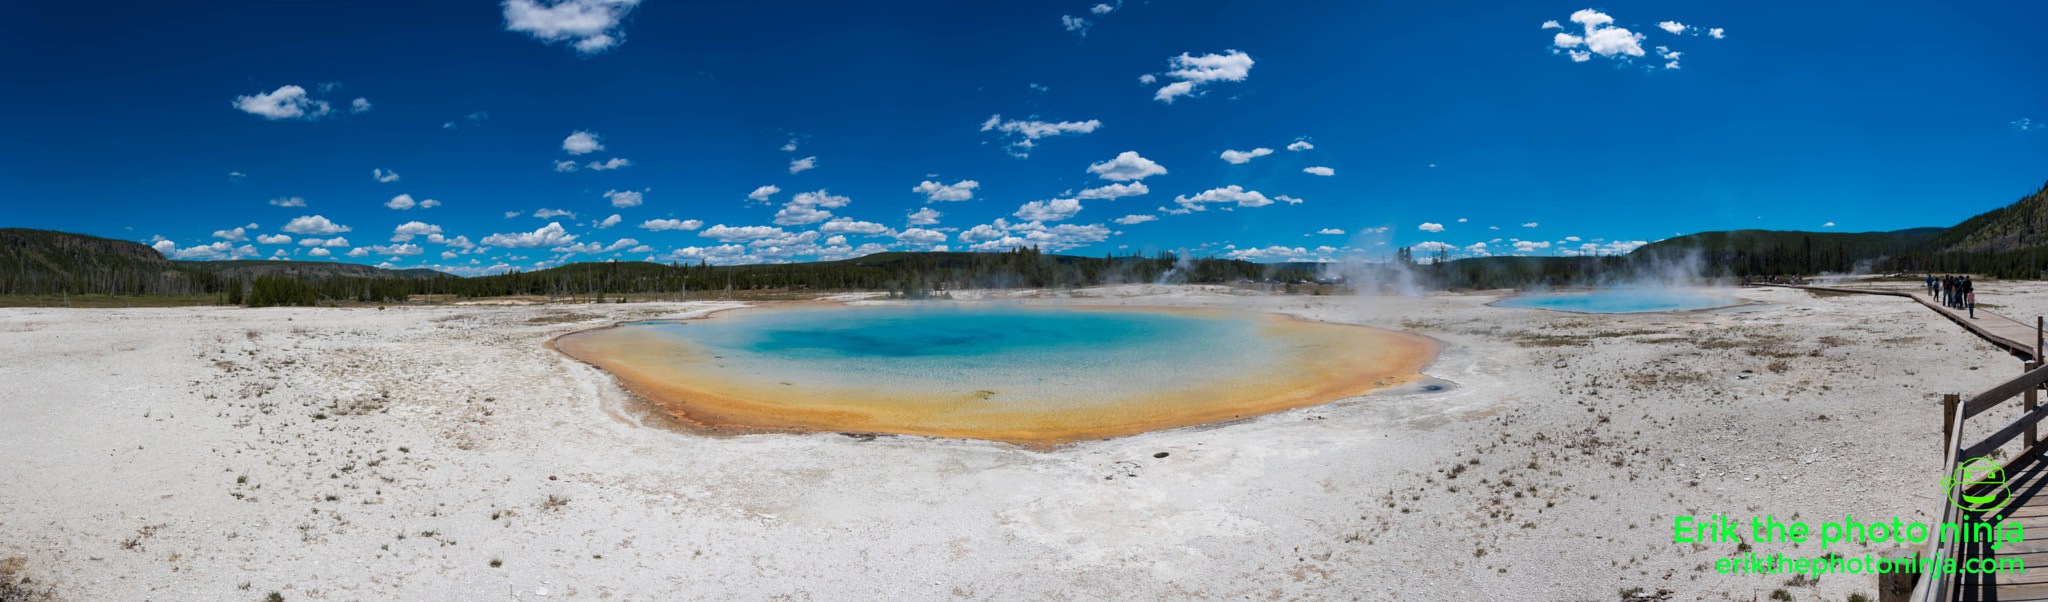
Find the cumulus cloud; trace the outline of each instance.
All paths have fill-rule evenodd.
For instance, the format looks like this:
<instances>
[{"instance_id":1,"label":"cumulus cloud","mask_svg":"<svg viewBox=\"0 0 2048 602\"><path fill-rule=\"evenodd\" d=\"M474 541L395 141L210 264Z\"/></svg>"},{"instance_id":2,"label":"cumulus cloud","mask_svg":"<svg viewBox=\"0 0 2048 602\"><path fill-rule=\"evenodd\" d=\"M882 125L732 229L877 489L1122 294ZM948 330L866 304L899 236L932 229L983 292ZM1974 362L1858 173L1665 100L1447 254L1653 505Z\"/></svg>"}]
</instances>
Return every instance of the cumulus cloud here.
<instances>
[{"instance_id":1,"label":"cumulus cloud","mask_svg":"<svg viewBox=\"0 0 2048 602\"><path fill-rule=\"evenodd\" d=\"M1081 199L1093 199L1112 200L1123 197L1148 194L1150 189L1141 182L1134 182L1127 184L1112 184L1101 187L1083 190L1074 197Z\"/></svg>"},{"instance_id":2,"label":"cumulus cloud","mask_svg":"<svg viewBox=\"0 0 2048 602\"><path fill-rule=\"evenodd\" d=\"M1088 20L1068 15L1062 15L1061 18L1062 25L1066 31L1085 37L1087 29L1092 23Z\"/></svg>"},{"instance_id":3,"label":"cumulus cloud","mask_svg":"<svg viewBox=\"0 0 2048 602\"><path fill-rule=\"evenodd\" d=\"M1246 163L1255 158L1272 154L1274 151L1272 149L1260 147L1248 152L1244 151L1228 150L1224 151L1220 154L1221 158L1227 162L1234 164L1241 164Z\"/></svg>"},{"instance_id":4,"label":"cumulus cloud","mask_svg":"<svg viewBox=\"0 0 2048 602\"><path fill-rule=\"evenodd\" d=\"M230 241L242 242L248 240L245 227L238 227L232 230L217 230L211 235L216 238L221 238Z\"/></svg>"},{"instance_id":5,"label":"cumulus cloud","mask_svg":"<svg viewBox=\"0 0 2048 602\"><path fill-rule=\"evenodd\" d=\"M1528 253L1543 249L1547 249L1551 246L1549 242L1545 241L1515 241L1512 244L1516 252Z\"/></svg>"},{"instance_id":6,"label":"cumulus cloud","mask_svg":"<svg viewBox=\"0 0 2048 602\"><path fill-rule=\"evenodd\" d=\"M1227 50L1225 55L1208 54L1198 57L1185 53L1169 59L1169 70L1162 75L1168 78L1179 80L1163 87L1156 91L1154 99L1171 104L1176 97L1197 95L1197 88L1217 81L1244 81L1254 63L1253 59L1246 54L1235 50Z\"/></svg>"},{"instance_id":7,"label":"cumulus cloud","mask_svg":"<svg viewBox=\"0 0 2048 602\"><path fill-rule=\"evenodd\" d=\"M358 98L353 100L351 104L351 113L363 113L372 110L373 106L366 98Z\"/></svg>"},{"instance_id":8,"label":"cumulus cloud","mask_svg":"<svg viewBox=\"0 0 2048 602\"><path fill-rule=\"evenodd\" d=\"M179 249L172 241L162 240L151 246L170 259L191 260L226 260L257 256L261 253L252 245L235 246L228 240L200 246Z\"/></svg>"},{"instance_id":9,"label":"cumulus cloud","mask_svg":"<svg viewBox=\"0 0 2048 602\"><path fill-rule=\"evenodd\" d=\"M545 219L553 217L566 216L571 218L575 218L575 214L565 210L559 210L544 208L536 210L533 214L533 217L538 218Z\"/></svg>"},{"instance_id":10,"label":"cumulus cloud","mask_svg":"<svg viewBox=\"0 0 2048 602\"><path fill-rule=\"evenodd\" d=\"M989 251L1030 246L1036 246L1044 250L1061 251L1104 240L1114 232L1099 224L1080 225L1063 224L1047 227L1037 221L1013 225L999 219L992 224L982 225L961 234L959 238L964 243L980 241L970 245L972 250Z\"/></svg>"},{"instance_id":11,"label":"cumulus cloud","mask_svg":"<svg viewBox=\"0 0 2048 602\"><path fill-rule=\"evenodd\" d=\"M350 251L349 256L358 257L369 255L396 256L409 256L418 255L424 252L422 248L413 244L401 244L397 245L359 247Z\"/></svg>"},{"instance_id":12,"label":"cumulus cloud","mask_svg":"<svg viewBox=\"0 0 2048 602\"><path fill-rule=\"evenodd\" d=\"M913 188L913 192L927 195L927 202L956 201L965 201L973 198L973 191L980 186L977 181L969 180L964 180L950 185L945 185L931 181L924 181L919 185Z\"/></svg>"},{"instance_id":13,"label":"cumulus cloud","mask_svg":"<svg viewBox=\"0 0 2048 602\"><path fill-rule=\"evenodd\" d=\"M785 232L782 228L763 226L730 227L720 224L703 230L698 236L719 240L721 242L732 243L766 239L773 237L783 236Z\"/></svg>"},{"instance_id":14,"label":"cumulus cloud","mask_svg":"<svg viewBox=\"0 0 2048 602\"><path fill-rule=\"evenodd\" d=\"M407 194L401 194L394 197L384 205L393 210L408 210L415 207L428 208L439 206L440 202L430 199L417 202Z\"/></svg>"},{"instance_id":15,"label":"cumulus cloud","mask_svg":"<svg viewBox=\"0 0 2048 602\"><path fill-rule=\"evenodd\" d=\"M607 229L617 225L623 221L622 217L618 214L614 214L597 224L596 227L600 229Z\"/></svg>"},{"instance_id":16,"label":"cumulus cloud","mask_svg":"<svg viewBox=\"0 0 2048 602\"><path fill-rule=\"evenodd\" d=\"M581 155L605 149L599 140L600 136L592 132L579 130L566 137L561 146L562 150L572 155Z\"/></svg>"},{"instance_id":17,"label":"cumulus cloud","mask_svg":"<svg viewBox=\"0 0 2048 602\"><path fill-rule=\"evenodd\" d=\"M325 248L315 248L308 252L308 256L319 257L327 257L331 255L331 252Z\"/></svg>"},{"instance_id":18,"label":"cumulus cloud","mask_svg":"<svg viewBox=\"0 0 2048 602\"><path fill-rule=\"evenodd\" d=\"M483 239L480 243L485 246L509 248L533 248L562 246L573 242L578 236L569 234L558 222L553 222L531 233L505 233L493 234Z\"/></svg>"},{"instance_id":19,"label":"cumulus cloud","mask_svg":"<svg viewBox=\"0 0 2048 602\"><path fill-rule=\"evenodd\" d=\"M624 42L623 22L638 5L638 0L506 0L502 3L505 30L526 34L549 44L567 41L579 54L590 55L604 52Z\"/></svg>"},{"instance_id":20,"label":"cumulus cloud","mask_svg":"<svg viewBox=\"0 0 2048 602\"><path fill-rule=\"evenodd\" d=\"M2038 130L2039 129L2048 128L2048 123L2034 121L2029 118L2022 118L2011 123L2014 127L2020 131Z\"/></svg>"},{"instance_id":21,"label":"cumulus cloud","mask_svg":"<svg viewBox=\"0 0 2048 602\"><path fill-rule=\"evenodd\" d=\"M1153 221L1159 219L1155 216L1149 215L1141 215L1133 214L1111 220L1112 222L1125 225L1129 225Z\"/></svg>"},{"instance_id":22,"label":"cumulus cloud","mask_svg":"<svg viewBox=\"0 0 2048 602\"><path fill-rule=\"evenodd\" d=\"M1046 137L1080 135L1093 132L1103 124L1098 120L1090 120L1082 122L1049 122L1032 119L1003 121L998 113L984 122L979 131L988 132L992 131L1000 133L1002 138L1010 141L1007 148L1011 155L1021 157L1027 157L1030 150L1036 146L1036 140Z\"/></svg>"},{"instance_id":23,"label":"cumulus cloud","mask_svg":"<svg viewBox=\"0 0 2048 602\"><path fill-rule=\"evenodd\" d=\"M1532 228L1538 227L1539 224L1536 222L1530 222L1528 223L1521 224L1521 227Z\"/></svg>"},{"instance_id":24,"label":"cumulus cloud","mask_svg":"<svg viewBox=\"0 0 2048 602\"><path fill-rule=\"evenodd\" d=\"M1419 227L1420 230L1434 233L1442 232L1446 229L1442 224L1436 223L1426 223L1421 224Z\"/></svg>"},{"instance_id":25,"label":"cumulus cloud","mask_svg":"<svg viewBox=\"0 0 2048 602\"><path fill-rule=\"evenodd\" d=\"M1834 227L1836 224L1832 221L1824 223L1822 227Z\"/></svg>"},{"instance_id":26,"label":"cumulus cloud","mask_svg":"<svg viewBox=\"0 0 2048 602\"><path fill-rule=\"evenodd\" d=\"M580 170L580 166L575 160L561 160L553 162L554 171L561 172L574 172Z\"/></svg>"},{"instance_id":27,"label":"cumulus cloud","mask_svg":"<svg viewBox=\"0 0 2048 602\"><path fill-rule=\"evenodd\" d=\"M816 168L817 156L813 156L800 159L794 159L790 162L789 169L789 174L795 174Z\"/></svg>"},{"instance_id":28,"label":"cumulus cloud","mask_svg":"<svg viewBox=\"0 0 2048 602\"><path fill-rule=\"evenodd\" d=\"M1215 203L1232 204L1241 207L1261 207L1273 204L1276 201L1294 203L1299 203L1299 200L1283 196L1275 198L1269 198L1256 191L1247 191L1236 184L1225 187L1208 190L1193 197L1179 196L1175 200L1183 209L1191 211L1206 211L1206 205Z\"/></svg>"},{"instance_id":29,"label":"cumulus cloud","mask_svg":"<svg viewBox=\"0 0 2048 602\"><path fill-rule=\"evenodd\" d=\"M351 231L350 227L337 224L319 215L301 216L290 221L282 229L286 232L299 235L326 236Z\"/></svg>"},{"instance_id":30,"label":"cumulus cloud","mask_svg":"<svg viewBox=\"0 0 2048 602\"><path fill-rule=\"evenodd\" d=\"M335 237L330 239L312 238L305 238L300 240L298 244L308 247L346 247L351 245L346 238L340 237Z\"/></svg>"},{"instance_id":31,"label":"cumulus cloud","mask_svg":"<svg viewBox=\"0 0 2048 602\"><path fill-rule=\"evenodd\" d=\"M281 234L275 235L266 235L258 236L256 240L260 244L289 244L294 241L290 236Z\"/></svg>"},{"instance_id":32,"label":"cumulus cloud","mask_svg":"<svg viewBox=\"0 0 2048 602\"><path fill-rule=\"evenodd\" d=\"M756 202L767 202L775 194L781 192L781 188L771 185L759 187L747 195L748 200Z\"/></svg>"},{"instance_id":33,"label":"cumulus cloud","mask_svg":"<svg viewBox=\"0 0 2048 602\"><path fill-rule=\"evenodd\" d=\"M295 85L285 85L272 92L245 96L237 96L232 103L233 107L244 112L262 117L267 120L277 120L296 119L313 120L329 115L332 111L330 104L325 101L311 98L305 89Z\"/></svg>"},{"instance_id":34,"label":"cumulus cloud","mask_svg":"<svg viewBox=\"0 0 2048 602\"><path fill-rule=\"evenodd\" d=\"M395 172L379 168L373 170L373 179L378 182L385 183L396 182L400 180L400 176Z\"/></svg>"},{"instance_id":35,"label":"cumulus cloud","mask_svg":"<svg viewBox=\"0 0 2048 602\"><path fill-rule=\"evenodd\" d=\"M1314 145L1306 141L1295 141L1286 147L1287 150L1292 151L1300 151L1311 150L1316 147Z\"/></svg>"},{"instance_id":36,"label":"cumulus cloud","mask_svg":"<svg viewBox=\"0 0 2048 602\"><path fill-rule=\"evenodd\" d=\"M1312 166L1302 170L1303 172L1320 176L1334 176L1334 171L1332 168L1320 166Z\"/></svg>"},{"instance_id":37,"label":"cumulus cloud","mask_svg":"<svg viewBox=\"0 0 2048 602\"><path fill-rule=\"evenodd\" d=\"M907 219L907 226L916 226L933 225L939 223L939 219L943 214L929 207L924 207L910 214Z\"/></svg>"},{"instance_id":38,"label":"cumulus cloud","mask_svg":"<svg viewBox=\"0 0 2048 602\"><path fill-rule=\"evenodd\" d=\"M1061 221L1072 217L1083 208L1077 199L1056 199L1051 200L1028 202L1012 215L1021 219L1029 221Z\"/></svg>"},{"instance_id":39,"label":"cumulus cloud","mask_svg":"<svg viewBox=\"0 0 2048 602\"><path fill-rule=\"evenodd\" d=\"M1098 15L1107 14L1116 10L1121 6L1121 0L1115 6L1104 3L1099 3L1091 8L1091 13Z\"/></svg>"},{"instance_id":40,"label":"cumulus cloud","mask_svg":"<svg viewBox=\"0 0 2048 602\"><path fill-rule=\"evenodd\" d=\"M593 254L608 253L640 245L639 241L629 238L623 238L609 245L603 245L592 243L580 243L552 248L550 252L576 254L576 253Z\"/></svg>"},{"instance_id":41,"label":"cumulus cloud","mask_svg":"<svg viewBox=\"0 0 2048 602\"><path fill-rule=\"evenodd\" d=\"M633 191L621 191L609 190L603 195L610 200L613 207L624 208L640 206L643 202L642 193Z\"/></svg>"},{"instance_id":42,"label":"cumulus cloud","mask_svg":"<svg viewBox=\"0 0 2048 602\"><path fill-rule=\"evenodd\" d=\"M407 242L418 236L438 235L442 233L442 227L417 221L411 221L396 227L389 242Z\"/></svg>"},{"instance_id":43,"label":"cumulus cloud","mask_svg":"<svg viewBox=\"0 0 2048 602\"><path fill-rule=\"evenodd\" d=\"M1326 228L1318 231L1317 234L1332 235L1340 235L1347 234L1345 230L1333 228Z\"/></svg>"},{"instance_id":44,"label":"cumulus cloud","mask_svg":"<svg viewBox=\"0 0 2048 602\"><path fill-rule=\"evenodd\" d=\"M1543 29L1563 29L1562 25L1558 22L1554 20L1544 21L1541 27Z\"/></svg>"},{"instance_id":45,"label":"cumulus cloud","mask_svg":"<svg viewBox=\"0 0 2048 602\"><path fill-rule=\"evenodd\" d=\"M699 220L654 219L643 222L638 227L652 231L677 230L695 230L702 227L703 222Z\"/></svg>"},{"instance_id":46,"label":"cumulus cloud","mask_svg":"<svg viewBox=\"0 0 2048 602\"><path fill-rule=\"evenodd\" d=\"M1265 248L1250 248L1234 250L1224 256L1228 258L1249 261L1284 261L1296 259L1303 259L1308 253L1307 249L1299 247L1270 246Z\"/></svg>"},{"instance_id":47,"label":"cumulus cloud","mask_svg":"<svg viewBox=\"0 0 2048 602\"><path fill-rule=\"evenodd\" d=\"M594 161L585 165L586 168L594 170L613 170L633 165L633 163L627 159L615 157L603 162L598 162Z\"/></svg>"},{"instance_id":48,"label":"cumulus cloud","mask_svg":"<svg viewBox=\"0 0 2048 602\"><path fill-rule=\"evenodd\" d=\"M1640 43L1645 36L1620 27L1610 26L1615 21L1609 16L1592 9L1576 11L1570 18L1572 22L1581 24L1584 28L1582 37L1566 33L1557 33L1553 39L1553 45L1558 49L1566 50L1583 48L1588 52L1610 58L1640 57L1646 54ZM1582 62L1591 57L1582 58L1575 54L1573 60Z\"/></svg>"},{"instance_id":49,"label":"cumulus cloud","mask_svg":"<svg viewBox=\"0 0 2048 602\"><path fill-rule=\"evenodd\" d=\"M1725 31L1723 28L1713 28L1708 31L1710 36L1717 39L1723 39Z\"/></svg>"},{"instance_id":50,"label":"cumulus cloud","mask_svg":"<svg viewBox=\"0 0 2048 602\"><path fill-rule=\"evenodd\" d=\"M882 224L855 220L851 218L842 217L828 221L818 228L818 232L825 235L852 234L871 236L891 234L892 230Z\"/></svg>"},{"instance_id":51,"label":"cumulus cloud","mask_svg":"<svg viewBox=\"0 0 2048 602\"><path fill-rule=\"evenodd\" d=\"M930 244L941 243L947 240L948 236L946 233L920 228L910 228L894 235L897 241L914 244Z\"/></svg>"},{"instance_id":52,"label":"cumulus cloud","mask_svg":"<svg viewBox=\"0 0 2048 602\"><path fill-rule=\"evenodd\" d=\"M1167 174L1167 170L1157 163L1143 157L1134 151L1125 151L1112 160L1092 164L1087 168L1088 172L1096 174L1102 179L1117 181L1126 181L1141 180L1150 176Z\"/></svg>"},{"instance_id":53,"label":"cumulus cloud","mask_svg":"<svg viewBox=\"0 0 2048 602\"><path fill-rule=\"evenodd\" d=\"M831 218L832 214L824 209L844 207L852 201L848 197L832 195L826 190L822 189L814 192L797 193L777 214L773 223L784 226L802 225L821 222Z\"/></svg>"},{"instance_id":54,"label":"cumulus cloud","mask_svg":"<svg viewBox=\"0 0 2048 602\"><path fill-rule=\"evenodd\" d=\"M1688 27L1680 23L1673 21L1658 22L1658 26L1668 32L1674 34L1679 34L1684 32Z\"/></svg>"}]
</instances>

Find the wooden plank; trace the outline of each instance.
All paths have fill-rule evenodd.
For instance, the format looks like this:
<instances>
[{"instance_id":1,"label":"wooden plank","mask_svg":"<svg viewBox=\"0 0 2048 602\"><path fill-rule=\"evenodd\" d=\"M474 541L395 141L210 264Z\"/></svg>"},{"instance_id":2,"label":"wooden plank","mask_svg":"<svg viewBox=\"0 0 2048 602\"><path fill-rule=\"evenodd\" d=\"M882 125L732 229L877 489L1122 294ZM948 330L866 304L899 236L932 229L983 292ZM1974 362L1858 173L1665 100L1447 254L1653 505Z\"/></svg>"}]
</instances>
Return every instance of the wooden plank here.
<instances>
[{"instance_id":1,"label":"wooden plank","mask_svg":"<svg viewBox=\"0 0 2048 602\"><path fill-rule=\"evenodd\" d=\"M1982 441L1964 450L1961 457L1965 459L1983 457L2004 444L2011 441L2025 431L2041 421L2044 416L2048 416L2048 411L2037 410L2022 415L2019 419L2003 427Z\"/></svg>"},{"instance_id":2,"label":"wooden plank","mask_svg":"<svg viewBox=\"0 0 2048 602\"><path fill-rule=\"evenodd\" d=\"M1973 397L1963 404L1962 411L1965 418L1973 417L2025 391L2048 381L2048 368L2037 368L2009 381L2000 384Z\"/></svg>"}]
</instances>

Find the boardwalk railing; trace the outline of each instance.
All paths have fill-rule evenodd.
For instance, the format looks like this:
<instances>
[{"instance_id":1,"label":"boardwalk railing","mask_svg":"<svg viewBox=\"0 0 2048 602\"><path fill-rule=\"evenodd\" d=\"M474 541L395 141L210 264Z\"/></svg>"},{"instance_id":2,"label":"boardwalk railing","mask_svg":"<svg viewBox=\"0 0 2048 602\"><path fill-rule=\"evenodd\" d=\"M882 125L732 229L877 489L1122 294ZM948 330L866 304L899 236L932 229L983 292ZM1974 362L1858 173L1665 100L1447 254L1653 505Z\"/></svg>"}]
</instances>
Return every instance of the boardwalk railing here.
<instances>
[{"instance_id":1,"label":"boardwalk railing","mask_svg":"<svg viewBox=\"0 0 2048 602\"><path fill-rule=\"evenodd\" d=\"M1985 456L2024 434L2025 451L2014 458L2013 463L2001 467L2001 473L2009 473L2013 464L2026 461L2039 442L2036 425L2048 416L2048 410L2040 406L2037 391L2048 379L2048 369L2038 362L2027 362L2025 372L2019 377L1996 386L1963 402L1955 394L1944 398L1944 476L1955 477L1961 462ZM1966 444L1964 430L1966 421L2016 396L2024 396L2024 412L2020 417L1977 442ZM1955 575L1937 572L1933 574L1923 574L1910 599L1916 602L1944 602L1955 599ZM1962 524L1964 517L1960 498L1970 489L1992 481L1955 484L1943 499L1939 524ZM1928 542L1922 558L1929 559L1959 558L1960 543L1937 535Z\"/></svg>"}]
</instances>

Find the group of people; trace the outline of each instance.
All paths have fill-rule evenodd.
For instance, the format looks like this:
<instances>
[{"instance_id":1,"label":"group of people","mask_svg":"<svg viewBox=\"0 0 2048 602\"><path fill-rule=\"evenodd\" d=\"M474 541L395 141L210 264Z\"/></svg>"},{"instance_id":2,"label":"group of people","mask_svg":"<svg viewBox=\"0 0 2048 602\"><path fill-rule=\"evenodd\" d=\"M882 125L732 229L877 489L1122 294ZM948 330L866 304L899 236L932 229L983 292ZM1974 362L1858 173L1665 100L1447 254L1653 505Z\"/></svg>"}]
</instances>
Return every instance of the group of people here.
<instances>
[{"instance_id":1,"label":"group of people","mask_svg":"<svg viewBox=\"0 0 2048 602\"><path fill-rule=\"evenodd\" d=\"M1929 296L1935 298L1946 307L1957 309L1968 310L1971 318L1974 318L1975 299L1973 283L1968 276L1946 276L1938 277L1930 274L1925 277Z\"/></svg>"}]
</instances>

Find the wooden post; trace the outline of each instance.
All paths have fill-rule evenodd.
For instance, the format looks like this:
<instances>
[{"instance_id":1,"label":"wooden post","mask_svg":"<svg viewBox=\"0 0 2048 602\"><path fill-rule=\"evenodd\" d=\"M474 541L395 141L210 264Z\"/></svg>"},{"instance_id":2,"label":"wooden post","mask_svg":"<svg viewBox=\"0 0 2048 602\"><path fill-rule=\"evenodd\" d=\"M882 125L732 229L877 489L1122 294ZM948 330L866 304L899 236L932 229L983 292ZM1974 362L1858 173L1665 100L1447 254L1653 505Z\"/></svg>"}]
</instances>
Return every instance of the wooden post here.
<instances>
[{"instance_id":1,"label":"wooden post","mask_svg":"<svg viewBox=\"0 0 2048 602\"><path fill-rule=\"evenodd\" d=\"M2025 413L2033 413L2038 407L2038 392L2040 387L2027 387L2023 394L2024 408ZM2024 450L2032 450L2037 442L2037 426L2031 424L2026 430L2024 436ZM2025 362L2023 372L2030 372L2041 367L2042 363L2037 357L2035 361Z\"/></svg>"},{"instance_id":2,"label":"wooden post","mask_svg":"<svg viewBox=\"0 0 2048 602\"><path fill-rule=\"evenodd\" d=\"M1950 446L1953 442L1953 428L1960 401L1960 393L1946 393L1943 398L1943 429L1944 435L1941 445L1944 458L1953 450Z\"/></svg>"},{"instance_id":3,"label":"wooden post","mask_svg":"<svg viewBox=\"0 0 2048 602\"><path fill-rule=\"evenodd\" d=\"M1911 570L1886 572L1877 574L1877 601L1882 602L1907 602L1921 575L1916 564ZM1879 558L1885 560L1917 560L1918 554L1910 549L1902 548L1893 548L1880 554Z\"/></svg>"}]
</instances>

